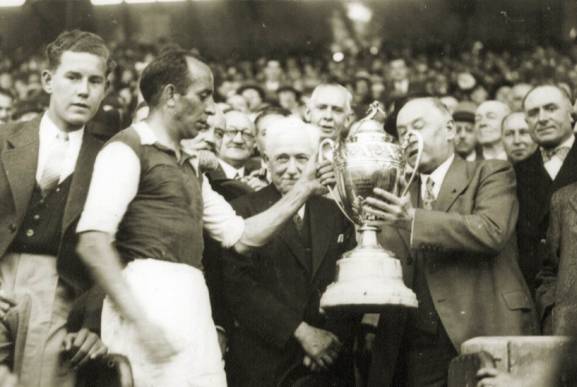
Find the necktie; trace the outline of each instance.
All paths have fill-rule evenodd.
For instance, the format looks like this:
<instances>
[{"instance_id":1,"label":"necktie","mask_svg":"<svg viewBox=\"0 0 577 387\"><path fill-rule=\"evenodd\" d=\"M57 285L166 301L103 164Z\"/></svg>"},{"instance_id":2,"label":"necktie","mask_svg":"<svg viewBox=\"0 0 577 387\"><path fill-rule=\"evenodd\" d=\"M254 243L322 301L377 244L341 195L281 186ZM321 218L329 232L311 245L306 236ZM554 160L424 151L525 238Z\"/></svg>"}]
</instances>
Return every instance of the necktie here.
<instances>
[{"instance_id":1,"label":"necktie","mask_svg":"<svg viewBox=\"0 0 577 387\"><path fill-rule=\"evenodd\" d=\"M39 187L44 195L53 189L58 185L64 164L65 159L68 146L68 134L64 132L59 132L54 141L39 181Z\"/></svg>"},{"instance_id":2,"label":"necktie","mask_svg":"<svg viewBox=\"0 0 577 387\"><path fill-rule=\"evenodd\" d=\"M556 156L562 161L564 161L568 154L570 150L570 147L563 146L563 147L556 148L551 150L548 150L542 149L542 154L544 162L546 163L551 160L554 156Z\"/></svg>"},{"instance_id":3,"label":"necktie","mask_svg":"<svg viewBox=\"0 0 577 387\"><path fill-rule=\"evenodd\" d=\"M425 190L423 194L423 208L431 211L433 202L436 200L434 193L434 183L433 179L429 176L427 176L425 180Z\"/></svg>"},{"instance_id":4,"label":"necktie","mask_svg":"<svg viewBox=\"0 0 577 387\"><path fill-rule=\"evenodd\" d=\"M297 213L293 216L293 221L299 235L302 236L304 225L304 221L302 217Z\"/></svg>"}]
</instances>

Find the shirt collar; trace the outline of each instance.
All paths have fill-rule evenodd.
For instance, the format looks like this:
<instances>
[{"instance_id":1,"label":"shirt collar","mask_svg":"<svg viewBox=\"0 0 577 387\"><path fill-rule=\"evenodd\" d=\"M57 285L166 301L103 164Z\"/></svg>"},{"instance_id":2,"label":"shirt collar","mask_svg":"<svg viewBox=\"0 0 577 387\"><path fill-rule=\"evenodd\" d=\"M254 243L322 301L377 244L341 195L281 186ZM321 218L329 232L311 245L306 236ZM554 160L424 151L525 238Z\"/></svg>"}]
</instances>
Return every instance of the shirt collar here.
<instances>
[{"instance_id":1,"label":"shirt collar","mask_svg":"<svg viewBox=\"0 0 577 387\"><path fill-rule=\"evenodd\" d=\"M432 173L428 175L424 174L421 174L421 182L425 182L426 178L430 176L434 183L433 192L436 198L440 192L441 186L448 171L455 157L453 152L451 156L435 169Z\"/></svg>"},{"instance_id":2,"label":"shirt collar","mask_svg":"<svg viewBox=\"0 0 577 387\"><path fill-rule=\"evenodd\" d=\"M468 161L476 161L477 157L476 152L474 149L470 154L466 156L465 160Z\"/></svg>"},{"instance_id":3,"label":"shirt collar","mask_svg":"<svg viewBox=\"0 0 577 387\"><path fill-rule=\"evenodd\" d=\"M56 138L59 133L64 133L51 119L48 114L48 112L43 114L40 123L40 134L41 141ZM81 127L83 128L77 130L66 132L68 136L68 140L72 143L78 143L82 140L85 130L85 126Z\"/></svg>"},{"instance_id":4,"label":"shirt collar","mask_svg":"<svg viewBox=\"0 0 577 387\"><path fill-rule=\"evenodd\" d=\"M575 140L575 136L573 135L572 134L569 138L555 148L556 150L565 147L571 149L574 144Z\"/></svg>"},{"instance_id":5,"label":"shirt collar","mask_svg":"<svg viewBox=\"0 0 577 387\"><path fill-rule=\"evenodd\" d=\"M141 121L133 124L132 126L139 136L141 144L144 145L154 146L164 151L169 151L174 154L174 150L160 143L157 137L150 127L150 125L145 121ZM178 163L183 163L188 160L189 160L195 171L198 174L199 163L198 154L192 150L188 150L182 147L179 147L182 155L182 159Z\"/></svg>"},{"instance_id":6,"label":"shirt collar","mask_svg":"<svg viewBox=\"0 0 577 387\"><path fill-rule=\"evenodd\" d=\"M244 166L238 169L235 168L223 160L219 158L219 162L225 174L228 179L234 179L238 173L239 177L244 177L245 168Z\"/></svg>"}]
</instances>

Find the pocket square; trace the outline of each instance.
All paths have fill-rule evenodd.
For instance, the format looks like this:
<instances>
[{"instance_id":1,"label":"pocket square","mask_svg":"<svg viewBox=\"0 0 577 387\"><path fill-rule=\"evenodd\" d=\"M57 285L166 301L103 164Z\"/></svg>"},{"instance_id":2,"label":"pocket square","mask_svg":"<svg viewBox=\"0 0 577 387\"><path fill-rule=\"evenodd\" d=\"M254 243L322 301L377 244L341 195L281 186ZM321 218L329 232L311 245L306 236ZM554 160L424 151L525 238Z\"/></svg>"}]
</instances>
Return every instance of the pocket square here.
<instances>
[{"instance_id":1,"label":"pocket square","mask_svg":"<svg viewBox=\"0 0 577 387\"><path fill-rule=\"evenodd\" d=\"M344 242L344 233L343 235L342 233L338 235L337 240L337 244L340 244Z\"/></svg>"}]
</instances>

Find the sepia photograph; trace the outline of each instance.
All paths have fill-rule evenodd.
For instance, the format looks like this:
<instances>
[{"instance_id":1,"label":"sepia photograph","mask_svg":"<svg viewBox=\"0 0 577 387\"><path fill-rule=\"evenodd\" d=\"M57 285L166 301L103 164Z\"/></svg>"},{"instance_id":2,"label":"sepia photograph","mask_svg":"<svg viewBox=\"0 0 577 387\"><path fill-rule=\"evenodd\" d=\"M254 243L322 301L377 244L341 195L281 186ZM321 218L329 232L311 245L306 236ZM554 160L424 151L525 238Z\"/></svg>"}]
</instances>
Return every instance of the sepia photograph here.
<instances>
[{"instance_id":1,"label":"sepia photograph","mask_svg":"<svg viewBox=\"0 0 577 387\"><path fill-rule=\"evenodd\" d=\"M577 0L0 0L0 387L577 387L577 12Z\"/></svg>"}]
</instances>

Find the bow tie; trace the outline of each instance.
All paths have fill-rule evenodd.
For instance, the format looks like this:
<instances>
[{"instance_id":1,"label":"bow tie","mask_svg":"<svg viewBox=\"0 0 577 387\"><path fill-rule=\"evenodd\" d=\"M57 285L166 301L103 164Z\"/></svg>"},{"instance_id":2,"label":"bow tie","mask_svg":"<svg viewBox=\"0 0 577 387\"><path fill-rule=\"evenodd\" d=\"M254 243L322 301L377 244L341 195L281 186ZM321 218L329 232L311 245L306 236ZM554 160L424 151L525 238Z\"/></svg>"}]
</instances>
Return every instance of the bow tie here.
<instances>
[{"instance_id":1,"label":"bow tie","mask_svg":"<svg viewBox=\"0 0 577 387\"><path fill-rule=\"evenodd\" d=\"M563 146L565 147L554 148L556 149L548 150L542 149L542 154L543 160L545 163L549 161L555 156L557 156L561 161L565 160L570 150L570 147L569 147Z\"/></svg>"}]
</instances>

